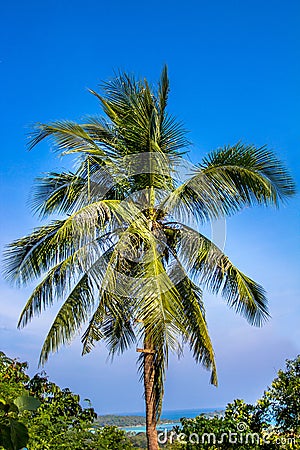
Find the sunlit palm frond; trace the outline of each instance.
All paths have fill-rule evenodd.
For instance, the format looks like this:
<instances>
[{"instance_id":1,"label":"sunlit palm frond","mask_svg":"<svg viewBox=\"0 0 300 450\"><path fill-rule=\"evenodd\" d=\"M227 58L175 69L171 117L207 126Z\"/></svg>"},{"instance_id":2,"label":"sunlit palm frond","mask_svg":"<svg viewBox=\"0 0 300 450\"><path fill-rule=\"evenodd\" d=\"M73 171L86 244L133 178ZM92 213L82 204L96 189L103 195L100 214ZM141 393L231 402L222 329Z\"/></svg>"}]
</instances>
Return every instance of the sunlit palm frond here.
<instances>
[{"instance_id":1,"label":"sunlit palm frond","mask_svg":"<svg viewBox=\"0 0 300 450\"><path fill-rule=\"evenodd\" d=\"M167 104L169 91L170 89L170 85L168 77L168 70L166 64L163 68L158 86L158 106L160 121L161 125L165 117L165 112Z\"/></svg>"},{"instance_id":2,"label":"sunlit palm frond","mask_svg":"<svg viewBox=\"0 0 300 450\"><path fill-rule=\"evenodd\" d=\"M197 177L195 176L192 177L171 192L167 198L161 203L160 208L168 214L180 222L189 222L192 216L195 221L202 223L226 215L227 206L226 203L220 201L220 195L218 190L212 184L204 173L199 173Z\"/></svg>"},{"instance_id":3,"label":"sunlit palm frond","mask_svg":"<svg viewBox=\"0 0 300 450\"><path fill-rule=\"evenodd\" d=\"M217 377L215 360L213 348L209 335L205 318L205 311L202 299L202 291L196 284L192 282L177 257L177 251L180 244L180 232L177 228L175 229L168 227L164 230L167 232L167 239L162 243L169 249L164 251L164 255L168 254L166 271L167 270L168 276L179 295L180 300L182 304L182 311L179 310L179 315L182 325L179 332L184 340L189 346L197 363L202 363L207 369L211 369L211 380L212 384L217 384Z\"/></svg>"},{"instance_id":4,"label":"sunlit palm frond","mask_svg":"<svg viewBox=\"0 0 300 450\"><path fill-rule=\"evenodd\" d=\"M107 165L103 165L100 158L89 155L81 162L76 172L50 173L36 179L36 183L32 198L31 204L34 212L39 214L40 217L46 217L53 213L70 215L89 204L104 200L124 199L127 192L130 192L130 186L126 178L126 172L122 164L117 165L113 164Z\"/></svg>"},{"instance_id":5,"label":"sunlit palm frond","mask_svg":"<svg viewBox=\"0 0 300 450\"><path fill-rule=\"evenodd\" d=\"M45 217L54 213L72 213L77 204L78 198L81 194L83 189L87 192L85 180L72 172L67 172L57 173L51 172L42 177L37 178L33 197L31 204L34 212L39 214L41 217Z\"/></svg>"},{"instance_id":6,"label":"sunlit palm frond","mask_svg":"<svg viewBox=\"0 0 300 450\"><path fill-rule=\"evenodd\" d=\"M133 309L133 314L143 325L140 332L143 341L151 343L151 347L155 354L154 359L155 371L154 369L155 383L155 404L157 417L159 417L161 412L165 375L168 364L169 356L169 350L180 355L182 351L181 338L186 332L185 324L183 320L184 310L179 293L175 285L169 277L161 260L161 256L158 252L155 240L150 243L150 248L145 261L143 262L140 274L143 274L142 278L137 280L137 297ZM145 360L141 357L139 360L139 370L142 377Z\"/></svg>"},{"instance_id":7,"label":"sunlit palm frond","mask_svg":"<svg viewBox=\"0 0 300 450\"><path fill-rule=\"evenodd\" d=\"M213 293L222 295L230 307L231 307L238 313L245 317L250 324L259 326L269 317L265 292L263 288L236 268L225 254L214 244L207 238L198 232L186 226L182 225L180 231L180 245L179 256L181 259L198 280L201 285Z\"/></svg>"},{"instance_id":8,"label":"sunlit palm frond","mask_svg":"<svg viewBox=\"0 0 300 450\"><path fill-rule=\"evenodd\" d=\"M146 80L137 82L134 78L127 74L120 73L115 79L102 85L105 96L100 95L94 91L91 91L101 102L104 112L116 127L116 132L118 137L119 151L124 155L147 152L162 152L171 154L176 153L188 144L185 138L185 131L180 123L173 117L167 114L165 110L168 97L169 87L169 83L166 66L162 72L158 93L156 98Z\"/></svg>"},{"instance_id":9,"label":"sunlit palm frond","mask_svg":"<svg viewBox=\"0 0 300 450\"><path fill-rule=\"evenodd\" d=\"M170 278L174 280L174 283L180 296L184 311L182 315L182 322L186 331L184 336L184 340L189 346L197 363L201 363L205 368L211 370L211 383L217 386L217 375L215 359L213 347L211 341L207 327L205 316L205 311L202 299L202 291L197 285L190 280L186 272L177 259L175 259L175 263L171 266Z\"/></svg>"},{"instance_id":10,"label":"sunlit palm frond","mask_svg":"<svg viewBox=\"0 0 300 450\"><path fill-rule=\"evenodd\" d=\"M36 124L30 136L29 150L30 150L43 140L46 138L51 137L55 144L55 149L62 155L73 153L86 153L101 156L105 159L109 159L106 154L94 141L84 129L82 126L75 122L67 121L56 121L49 124L44 124L40 123Z\"/></svg>"},{"instance_id":11,"label":"sunlit palm frond","mask_svg":"<svg viewBox=\"0 0 300 450\"><path fill-rule=\"evenodd\" d=\"M156 348L156 329L163 325L162 329L165 328L167 334L169 331L171 335L166 334L165 339L169 348L173 351L177 351L178 347L178 340L173 337L183 330L182 324L180 318L183 313L182 305L179 294L174 284L168 275L163 264L161 256L158 251L156 240L149 238L150 246L138 272L136 287L137 293L134 308L134 314L137 319L143 322L144 328L147 329L147 336ZM157 339L161 339L159 331Z\"/></svg>"},{"instance_id":12,"label":"sunlit palm frond","mask_svg":"<svg viewBox=\"0 0 300 450\"><path fill-rule=\"evenodd\" d=\"M119 157L120 157L121 153L118 149L122 149L122 141L118 132L117 128L110 122L108 120L98 116L91 116L87 118L86 122L82 124L82 127L94 142L103 149L108 156L113 159Z\"/></svg>"},{"instance_id":13,"label":"sunlit palm frond","mask_svg":"<svg viewBox=\"0 0 300 450\"><path fill-rule=\"evenodd\" d=\"M64 220L56 221L51 225L39 227L30 235L20 239L9 245L5 253L5 275L8 280L16 284L24 284L43 275L46 271L51 269L58 264L71 256L82 247L98 240L101 236L104 229L109 225L112 220L116 223L121 223L126 220L130 222L132 215L132 208L129 209L130 205L126 205L126 208L119 204L120 201L110 200L93 203L82 208Z\"/></svg>"},{"instance_id":14,"label":"sunlit palm frond","mask_svg":"<svg viewBox=\"0 0 300 450\"><path fill-rule=\"evenodd\" d=\"M100 101L104 111L117 128L120 139L124 141L124 146L125 154L141 152L149 150L149 145L151 137L151 122L154 106L152 98L149 94L149 90L147 85L142 85L134 81L127 74L120 74L117 78L109 83L104 83L102 87L106 95L105 98L93 91L91 91Z\"/></svg>"},{"instance_id":15,"label":"sunlit palm frond","mask_svg":"<svg viewBox=\"0 0 300 450\"><path fill-rule=\"evenodd\" d=\"M231 215L246 206L250 206L255 203L267 205L272 204L278 207L279 201L295 194L295 186L292 179L285 168L275 156L264 147L258 148L241 144L231 147L226 147L210 154L195 171L188 180L171 193L168 199L161 206L180 221L186 220L188 216L194 216L197 221L203 222Z\"/></svg>"},{"instance_id":16,"label":"sunlit palm frond","mask_svg":"<svg viewBox=\"0 0 300 450\"><path fill-rule=\"evenodd\" d=\"M160 80L158 86L158 92L157 105L159 120L160 137L159 138L159 145L164 153L181 155L184 153L183 148L189 145L189 143L186 138L186 131L181 123L174 117L167 113L166 109L170 87L170 83L169 83L167 66L164 66L162 71Z\"/></svg>"},{"instance_id":17,"label":"sunlit palm frond","mask_svg":"<svg viewBox=\"0 0 300 450\"><path fill-rule=\"evenodd\" d=\"M51 306L54 302L64 297L66 293L71 291L84 275L90 273L95 263L99 268L100 261L104 259L106 254L110 251L111 244L107 236L103 237L82 247L67 258L48 271L43 280L36 286L23 309L19 320L18 327L25 327L34 316L39 316L41 312Z\"/></svg>"},{"instance_id":18,"label":"sunlit palm frond","mask_svg":"<svg viewBox=\"0 0 300 450\"><path fill-rule=\"evenodd\" d=\"M39 316L41 312L52 305L56 298L60 298L63 296L65 289L67 292L78 277L76 266L72 264L73 260L73 255L57 265L47 273L46 277L36 286L25 305L20 316L18 327L22 328L28 324L34 316ZM70 264L67 263L69 259Z\"/></svg>"},{"instance_id":19,"label":"sunlit palm frond","mask_svg":"<svg viewBox=\"0 0 300 450\"><path fill-rule=\"evenodd\" d=\"M118 296L115 293L108 290L103 290L100 295L98 306L91 319L87 328L82 337L83 349L82 354L90 353L96 342L102 340L105 342L111 358L123 352L136 342L134 328L132 325L132 318L130 306L132 303L132 299L124 297Z\"/></svg>"},{"instance_id":20,"label":"sunlit palm frond","mask_svg":"<svg viewBox=\"0 0 300 450\"><path fill-rule=\"evenodd\" d=\"M83 349L82 354L89 353L97 342L103 339L106 343L110 356L114 357L115 354L119 354L135 342L135 334L131 323L132 317L131 306L133 299L123 296L126 292L124 285L117 284L116 278L110 267L114 254L113 250L107 258L107 264L104 265L100 271L98 267L94 267L94 274L89 273L94 282L98 284L100 291L98 305L82 337ZM98 273L98 280L95 282L94 277ZM121 295L117 295L120 291ZM106 281L109 277L109 282Z\"/></svg>"},{"instance_id":21,"label":"sunlit palm frond","mask_svg":"<svg viewBox=\"0 0 300 450\"><path fill-rule=\"evenodd\" d=\"M63 225L65 221L56 221L49 225L43 226L35 229L32 234L19 239L9 244L4 254L4 258L5 270L4 275L8 281L17 285L25 285L30 281L40 276L52 266L57 260L56 248L52 249L48 247L52 241L54 236L60 229Z\"/></svg>"},{"instance_id":22,"label":"sunlit palm frond","mask_svg":"<svg viewBox=\"0 0 300 450\"><path fill-rule=\"evenodd\" d=\"M40 360L41 365L45 364L50 354L58 350L61 346L69 343L80 328L88 319L93 309L95 298L93 291L89 283L88 276L84 275L68 296L57 314L45 340L41 351Z\"/></svg>"},{"instance_id":23,"label":"sunlit palm frond","mask_svg":"<svg viewBox=\"0 0 300 450\"><path fill-rule=\"evenodd\" d=\"M295 194L295 185L287 170L274 154L265 147L258 148L252 145L247 145L239 143L231 147L228 146L213 152L205 158L200 166L199 173L204 173L209 179L212 185L222 193L221 197L221 201L228 199L232 206L238 208L255 203L261 204L278 206L280 201Z\"/></svg>"},{"instance_id":24,"label":"sunlit palm frond","mask_svg":"<svg viewBox=\"0 0 300 450\"><path fill-rule=\"evenodd\" d=\"M138 256L135 250L136 242L136 238L140 238L141 241L153 237L147 228L147 221L138 214L136 220L131 215L131 222L127 228L120 232L119 238L110 254L106 265L100 269L98 266L93 267L89 274L96 280L101 272L99 287L101 291L99 305L92 318L88 327L83 336L83 353L87 353L92 349L94 342L102 338L106 338L109 351L112 356L125 346L134 341L134 333L130 322L130 318L134 313L128 309L132 302L129 298L133 299L134 295L134 288L131 287L135 284L134 278L122 275L122 271L126 271L128 263L126 258L133 258ZM120 340L119 345L115 336L119 336Z\"/></svg>"},{"instance_id":25,"label":"sunlit palm frond","mask_svg":"<svg viewBox=\"0 0 300 450\"><path fill-rule=\"evenodd\" d=\"M119 72L114 78L106 82L102 82L101 87L105 98L109 104L113 106L115 110L117 115L121 118L125 117L132 107L132 102L135 101L138 94L140 90L140 83L133 76L123 72ZM113 118L108 115L113 121Z\"/></svg>"},{"instance_id":26,"label":"sunlit palm frond","mask_svg":"<svg viewBox=\"0 0 300 450\"><path fill-rule=\"evenodd\" d=\"M121 354L136 342L136 338L133 326L132 325L131 311L129 306L132 301L131 299L118 297L112 305L110 302L110 308L102 325L102 332L110 357L112 358L116 355Z\"/></svg>"},{"instance_id":27,"label":"sunlit palm frond","mask_svg":"<svg viewBox=\"0 0 300 450\"><path fill-rule=\"evenodd\" d=\"M105 295L108 291L104 291L104 295L100 299L96 310L93 314L89 322L89 324L84 333L82 337L81 341L83 345L82 350L82 355L89 353L94 347L96 342L100 341L105 337L101 329L106 315L105 300Z\"/></svg>"},{"instance_id":28,"label":"sunlit palm frond","mask_svg":"<svg viewBox=\"0 0 300 450\"><path fill-rule=\"evenodd\" d=\"M175 117L169 114L165 113L164 118L161 124L160 137L160 141L159 143L160 147L165 153L170 154L182 155L186 153L184 149L190 145L190 142L187 140L186 135L187 133L182 123L178 121Z\"/></svg>"}]
</instances>

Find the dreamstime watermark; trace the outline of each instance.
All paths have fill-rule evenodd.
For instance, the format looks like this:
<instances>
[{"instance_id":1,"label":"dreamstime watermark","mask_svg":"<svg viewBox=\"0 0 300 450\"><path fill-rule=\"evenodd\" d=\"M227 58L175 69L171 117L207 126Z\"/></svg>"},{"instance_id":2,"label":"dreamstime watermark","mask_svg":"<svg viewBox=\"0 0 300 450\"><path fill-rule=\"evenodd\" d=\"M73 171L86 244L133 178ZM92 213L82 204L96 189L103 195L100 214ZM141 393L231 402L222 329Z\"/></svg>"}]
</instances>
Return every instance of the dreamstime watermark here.
<instances>
[{"instance_id":1,"label":"dreamstime watermark","mask_svg":"<svg viewBox=\"0 0 300 450\"><path fill-rule=\"evenodd\" d=\"M209 445L224 444L226 443L234 445L246 444L253 445L264 445L272 443L278 445L296 445L296 438L294 437L275 436L270 433L259 434L252 432L247 432L248 426L243 422L239 422L236 427L236 431L230 431L222 432L218 434L205 432L201 434L193 432L188 434L181 432L170 431L166 428L158 433L158 443L162 445L169 443L171 444L175 442L183 444L198 444Z\"/></svg>"}]
</instances>

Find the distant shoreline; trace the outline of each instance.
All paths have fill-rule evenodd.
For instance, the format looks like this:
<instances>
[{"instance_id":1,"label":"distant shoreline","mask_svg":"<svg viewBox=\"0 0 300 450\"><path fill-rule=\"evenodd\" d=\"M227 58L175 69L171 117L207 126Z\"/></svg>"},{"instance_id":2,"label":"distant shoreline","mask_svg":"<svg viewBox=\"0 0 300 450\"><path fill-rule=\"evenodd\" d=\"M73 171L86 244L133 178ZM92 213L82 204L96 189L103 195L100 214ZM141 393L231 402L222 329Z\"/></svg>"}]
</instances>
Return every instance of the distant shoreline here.
<instances>
[{"instance_id":1,"label":"distant shoreline","mask_svg":"<svg viewBox=\"0 0 300 450\"><path fill-rule=\"evenodd\" d=\"M104 426L116 426L127 431L138 432L145 428L146 422L145 415L141 413L134 414L129 413L125 414L112 414L98 415L95 424L101 427ZM165 426L169 428L169 427L180 424L180 419L184 417L187 418L193 418L199 415L203 414L208 417L223 414L224 408L202 408L190 410L180 410L164 411L157 427Z\"/></svg>"}]
</instances>

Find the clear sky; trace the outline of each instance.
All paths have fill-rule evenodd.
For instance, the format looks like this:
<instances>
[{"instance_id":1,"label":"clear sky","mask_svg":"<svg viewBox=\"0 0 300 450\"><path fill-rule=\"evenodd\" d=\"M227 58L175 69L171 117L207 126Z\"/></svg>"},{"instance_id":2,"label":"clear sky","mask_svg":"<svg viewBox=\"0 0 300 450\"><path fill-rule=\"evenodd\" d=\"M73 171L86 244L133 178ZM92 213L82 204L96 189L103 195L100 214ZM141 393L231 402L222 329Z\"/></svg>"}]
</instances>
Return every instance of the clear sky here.
<instances>
[{"instance_id":1,"label":"clear sky","mask_svg":"<svg viewBox=\"0 0 300 450\"><path fill-rule=\"evenodd\" d=\"M113 76L114 70L126 70L156 82L164 63L168 64L171 83L170 110L186 124L192 143L190 158L195 163L211 149L240 140L258 145L267 144L289 167L299 187L300 183L299 153L300 143L300 3L296 0L177 1L153 0L148 2L135 0L107 2L96 0L18 1L2 3L0 20L1 152L1 246L27 233L38 224L38 219L32 216L28 204L33 179L41 173L67 164L50 153L49 145L43 144L30 153L26 152L26 136L32 123L61 119L81 120L87 114L99 113L98 104L87 88L97 89L98 83ZM267 289L272 319L261 329L252 328L242 319L226 308L222 300L206 296L207 318L216 353L220 385L217 389L209 386L209 374L194 364L187 352L183 360L171 359L166 386L165 409L213 407L221 406L238 397L254 403L288 358L294 358L300 351L299 304L299 195L278 210L258 208L245 211L227 221L227 239L225 251L234 263ZM80 355L79 340L52 357L45 368L51 379L91 399L99 413L143 410L142 387L136 374L135 351L129 352L111 364L106 362L107 352L102 346L83 359ZM0 348L10 356L29 361L31 374L36 373L39 351L53 314L44 314L24 330L16 331L16 321L30 289L15 290L1 280Z\"/></svg>"}]
</instances>

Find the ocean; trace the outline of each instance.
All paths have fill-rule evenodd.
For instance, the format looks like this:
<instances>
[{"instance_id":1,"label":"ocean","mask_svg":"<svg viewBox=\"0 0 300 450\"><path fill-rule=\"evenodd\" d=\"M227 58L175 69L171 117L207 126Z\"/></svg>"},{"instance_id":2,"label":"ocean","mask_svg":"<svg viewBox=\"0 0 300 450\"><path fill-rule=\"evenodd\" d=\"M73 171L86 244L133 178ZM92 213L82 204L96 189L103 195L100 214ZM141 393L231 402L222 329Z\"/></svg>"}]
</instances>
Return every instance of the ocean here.
<instances>
[{"instance_id":1,"label":"ocean","mask_svg":"<svg viewBox=\"0 0 300 450\"><path fill-rule=\"evenodd\" d=\"M171 430L175 426L180 424L180 418L193 418L201 414L219 412L225 409L223 406L218 408L205 408L193 409L171 410L167 410L162 412L161 418L170 420L173 423L167 423L159 424L157 427L158 430L166 430L164 429ZM145 426L135 426L131 427L127 427L121 428L127 432L134 432L136 433L141 432L145 432L146 430ZM144 416L144 412L138 412L136 413L124 413L124 415L131 416L129 415Z\"/></svg>"}]
</instances>

